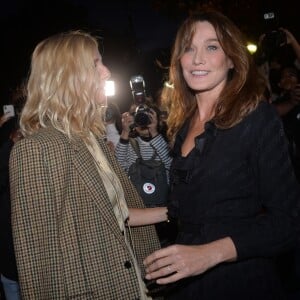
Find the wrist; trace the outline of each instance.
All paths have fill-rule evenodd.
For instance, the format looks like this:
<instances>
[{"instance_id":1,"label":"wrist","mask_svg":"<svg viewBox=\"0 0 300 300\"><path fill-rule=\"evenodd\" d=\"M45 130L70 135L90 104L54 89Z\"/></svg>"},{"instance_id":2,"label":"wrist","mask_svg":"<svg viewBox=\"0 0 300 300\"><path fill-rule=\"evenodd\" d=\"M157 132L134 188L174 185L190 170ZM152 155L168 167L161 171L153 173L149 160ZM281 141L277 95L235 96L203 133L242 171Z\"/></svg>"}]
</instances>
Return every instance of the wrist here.
<instances>
[{"instance_id":1,"label":"wrist","mask_svg":"<svg viewBox=\"0 0 300 300\"><path fill-rule=\"evenodd\" d=\"M123 130L121 133L120 137L123 139L129 139L129 131L127 131Z\"/></svg>"},{"instance_id":2,"label":"wrist","mask_svg":"<svg viewBox=\"0 0 300 300\"><path fill-rule=\"evenodd\" d=\"M153 138L154 138L159 134L157 130L152 131L151 128L149 131L152 139Z\"/></svg>"},{"instance_id":3,"label":"wrist","mask_svg":"<svg viewBox=\"0 0 300 300\"><path fill-rule=\"evenodd\" d=\"M125 139L121 137L120 136L119 142L122 144L128 144L129 143L129 139Z\"/></svg>"},{"instance_id":4,"label":"wrist","mask_svg":"<svg viewBox=\"0 0 300 300\"><path fill-rule=\"evenodd\" d=\"M224 262L228 262L236 260L237 256L237 254L235 246L231 238L227 237L213 242L211 244L214 250L212 251L213 259L216 263L217 264Z\"/></svg>"}]
</instances>

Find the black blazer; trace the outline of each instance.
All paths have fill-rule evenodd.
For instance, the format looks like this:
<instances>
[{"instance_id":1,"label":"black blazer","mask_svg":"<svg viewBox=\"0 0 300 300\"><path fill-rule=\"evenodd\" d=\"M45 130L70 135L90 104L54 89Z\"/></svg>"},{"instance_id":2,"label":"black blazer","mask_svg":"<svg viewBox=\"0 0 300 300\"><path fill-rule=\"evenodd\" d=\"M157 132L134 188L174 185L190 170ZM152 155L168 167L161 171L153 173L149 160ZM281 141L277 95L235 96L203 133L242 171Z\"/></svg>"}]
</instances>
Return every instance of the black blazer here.
<instances>
[{"instance_id":1,"label":"black blazer","mask_svg":"<svg viewBox=\"0 0 300 300\"><path fill-rule=\"evenodd\" d=\"M178 293L179 300L184 294L186 299L221 299L223 295L227 299L280 299L280 284L274 270L273 257L292 246L297 235L296 228L299 224L299 186L296 180L290 160L286 140L280 119L271 105L262 102L258 108L236 126L225 130L217 129L213 123L206 123L205 132L196 138L196 146L187 157L182 157L180 149L187 133L188 124L179 132L174 148L174 156L171 168L171 202L169 206L169 214L179 220L179 234L176 242L183 244L202 244L226 237L231 237L236 248L238 257L236 262L222 264L200 276L193 278L183 294ZM192 298L191 294L198 295L199 298Z\"/></svg>"}]
</instances>

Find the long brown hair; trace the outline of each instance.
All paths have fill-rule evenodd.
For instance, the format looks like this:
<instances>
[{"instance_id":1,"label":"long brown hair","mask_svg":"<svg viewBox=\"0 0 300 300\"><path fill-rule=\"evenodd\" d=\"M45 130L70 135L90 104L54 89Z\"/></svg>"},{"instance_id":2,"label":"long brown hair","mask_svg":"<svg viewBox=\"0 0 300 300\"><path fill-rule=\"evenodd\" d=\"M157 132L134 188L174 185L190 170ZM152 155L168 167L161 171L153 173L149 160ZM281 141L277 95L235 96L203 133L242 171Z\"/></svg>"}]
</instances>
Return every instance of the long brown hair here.
<instances>
[{"instance_id":1,"label":"long brown hair","mask_svg":"<svg viewBox=\"0 0 300 300\"><path fill-rule=\"evenodd\" d=\"M185 49L189 46L195 32L195 24L198 22L208 21L214 28L221 46L224 52L233 62L234 68L229 71L227 83L221 94L216 107L213 121L218 128L224 129L229 128L237 124L246 116L257 107L258 103L263 99L263 94L265 90L265 81L257 69L253 59L247 49L243 34L231 20L219 12L208 10L188 17L182 24L177 33L171 57L171 61L169 71L169 83L174 87L168 91L168 106L169 110L168 125L168 136L170 141L174 141L176 134L186 120L194 114L197 108L194 92L187 85L184 79L181 66L180 61Z\"/></svg>"}]
</instances>

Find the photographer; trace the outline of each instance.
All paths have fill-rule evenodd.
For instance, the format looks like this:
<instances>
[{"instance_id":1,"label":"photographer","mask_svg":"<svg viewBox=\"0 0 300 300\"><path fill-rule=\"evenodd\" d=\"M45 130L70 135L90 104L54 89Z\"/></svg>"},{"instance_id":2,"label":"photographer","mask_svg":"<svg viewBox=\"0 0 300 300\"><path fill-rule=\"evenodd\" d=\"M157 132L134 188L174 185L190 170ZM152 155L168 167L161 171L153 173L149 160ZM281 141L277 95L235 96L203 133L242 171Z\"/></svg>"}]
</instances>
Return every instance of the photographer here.
<instances>
[{"instance_id":1,"label":"photographer","mask_svg":"<svg viewBox=\"0 0 300 300\"><path fill-rule=\"evenodd\" d=\"M259 39L259 46L258 51L256 54L256 61L261 71L268 82L268 86L270 97L270 102L277 98L279 93L281 92L281 88L277 85L280 80L282 71L285 67L290 66L296 68L299 72L300 66L300 45L297 40L295 36L287 29L282 27L278 27L261 35Z\"/></svg>"},{"instance_id":2,"label":"photographer","mask_svg":"<svg viewBox=\"0 0 300 300\"><path fill-rule=\"evenodd\" d=\"M289 152L293 167L294 167L295 175L300 183L300 95L299 72L294 66L282 68L280 78L278 83L279 93L272 103L280 116L282 120L285 133L288 140ZM298 299L300 292L300 287L299 283L300 275L299 271L300 269L300 256L299 254L300 240L298 239L297 245L294 250L283 254L277 260L278 265L284 286L287 292L292 298L290 299ZM295 294L295 298L292 297Z\"/></svg>"},{"instance_id":3,"label":"photographer","mask_svg":"<svg viewBox=\"0 0 300 300\"><path fill-rule=\"evenodd\" d=\"M157 154L156 160L161 160L165 166L167 174L169 170L172 158L169 153L169 147L167 142L161 133L159 123L158 121L160 112L156 105L150 101L145 102L149 108L148 116L151 122L148 126L137 126L135 123L135 115L136 105L132 105L129 111L122 114L122 131L120 136L120 140L115 149L115 154L119 162L126 172L128 172L129 168L136 160L137 156L132 146L129 142L129 138L132 137L136 140L139 146L142 158L145 159L151 159L155 150Z\"/></svg>"},{"instance_id":4,"label":"photographer","mask_svg":"<svg viewBox=\"0 0 300 300\"><path fill-rule=\"evenodd\" d=\"M284 28L279 28L284 32L285 32L287 43L289 45L290 45L296 57L295 61L294 62L295 68L296 66L299 71L300 67L300 45L294 35L288 30Z\"/></svg>"},{"instance_id":5,"label":"photographer","mask_svg":"<svg viewBox=\"0 0 300 300\"><path fill-rule=\"evenodd\" d=\"M169 179L169 170L172 159L169 153L169 146L161 131L159 124L159 120L160 112L157 106L152 102L148 100L144 104L145 109L139 111L136 104L132 105L129 111L122 114L122 131L120 136L120 140L115 149L115 154L120 164L128 174L132 165L136 163L138 156L134 148L132 140L133 138L138 146L141 159L145 161L149 161L152 159L163 163L166 174L166 185L168 185ZM144 201L145 206L150 207L161 206L166 205L167 199L161 199L160 193L156 194L158 187L154 185L152 196L150 190L146 191L146 184L143 191L139 190L137 184L132 180ZM162 246L168 244L171 238L170 227L164 224L157 224L156 227L159 238ZM151 122L147 125L136 124L137 118L139 121L147 119ZM153 203L149 203L149 195L153 199ZM139 113L143 115L141 119L136 113Z\"/></svg>"},{"instance_id":6,"label":"photographer","mask_svg":"<svg viewBox=\"0 0 300 300\"><path fill-rule=\"evenodd\" d=\"M300 182L300 92L299 75L299 71L294 67L286 67L282 69L280 79L278 83L279 90L279 94L272 102L278 113L281 117L283 122L285 133L288 139L289 143L289 149L295 172L299 182Z\"/></svg>"}]
</instances>

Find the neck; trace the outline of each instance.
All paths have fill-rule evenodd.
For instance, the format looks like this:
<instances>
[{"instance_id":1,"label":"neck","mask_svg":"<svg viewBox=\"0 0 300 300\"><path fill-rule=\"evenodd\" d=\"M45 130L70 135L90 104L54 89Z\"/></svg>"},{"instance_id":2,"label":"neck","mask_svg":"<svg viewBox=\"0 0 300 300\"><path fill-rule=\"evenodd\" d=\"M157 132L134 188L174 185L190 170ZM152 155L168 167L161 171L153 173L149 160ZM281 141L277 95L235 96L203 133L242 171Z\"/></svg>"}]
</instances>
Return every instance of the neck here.
<instances>
[{"instance_id":1,"label":"neck","mask_svg":"<svg viewBox=\"0 0 300 300\"><path fill-rule=\"evenodd\" d=\"M209 90L211 91L200 92L196 94L196 98L198 110L197 115L200 121L204 122L209 120L212 119L215 113L215 109L218 102L218 100L220 96L220 89L218 88L219 89Z\"/></svg>"},{"instance_id":2,"label":"neck","mask_svg":"<svg viewBox=\"0 0 300 300\"><path fill-rule=\"evenodd\" d=\"M217 105L211 105L200 103L198 101L198 108L195 113L194 117L195 121L204 123L212 119L215 113L215 106Z\"/></svg>"}]
</instances>

